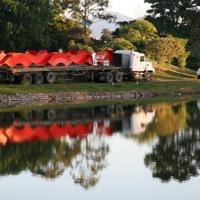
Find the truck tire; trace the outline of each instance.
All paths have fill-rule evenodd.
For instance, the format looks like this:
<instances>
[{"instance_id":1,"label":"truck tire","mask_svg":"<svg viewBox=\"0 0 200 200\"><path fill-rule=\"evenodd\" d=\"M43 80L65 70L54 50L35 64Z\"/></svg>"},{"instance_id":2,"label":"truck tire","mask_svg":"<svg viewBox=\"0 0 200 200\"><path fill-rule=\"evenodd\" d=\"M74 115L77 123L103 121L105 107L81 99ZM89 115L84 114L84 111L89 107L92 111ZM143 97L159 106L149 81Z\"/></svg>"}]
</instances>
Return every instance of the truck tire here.
<instances>
[{"instance_id":1,"label":"truck tire","mask_svg":"<svg viewBox=\"0 0 200 200\"><path fill-rule=\"evenodd\" d=\"M22 77L20 76L16 76L15 74L14 79L14 84L20 84L22 81Z\"/></svg>"},{"instance_id":2,"label":"truck tire","mask_svg":"<svg viewBox=\"0 0 200 200\"><path fill-rule=\"evenodd\" d=\"M50 109L47 113L47 118L48 120L53 121L56 119L56 111L52 109Z\"/></svg>"},{"instance_id":3,"label":"truck tire","mask_svg":"<svg viewBox=\"0 0 200 200\"><path fill-rule=\"evenodd\" d=\"M114 81L114 77L113 73L109 72L108 72L106 73L105 74L105 81L108 83L112 83Z\"/></svg>"},{"instance_id":4,"label":"truck tire","mask_svg":"<svg viewBox=\"0 0 200 200\"><path fill-rule=\"evenodd\" d=\"M117 72L115 75L115 82L118 83L122 82L123 80L123 73Z\"/></svg>"},{"instance_id":5,"label":"truck tire","mask_svg":"<svg viewBox=\"0 0 200 200\"><path fill-rule=\"evenodd\" d=\"M25 73L23 76L23 81L22 79L23 83L28 84L33 84L33 78L31 74L29 73Z\"/></svg>"},{"instance_id":6,"label":"truck tire","mask_svg":"<svg viewBox=\"0 0 200 200\"><path fill-rule=\"evenodd\" d=\"M54 84L56 81L56 74L53 72L48 72L46 75L46 79L47 83L52 84Z\"/></svg>"},{"instance_id":7,"label":"truck tire","mask_svg":"<svg viewBox=\"0 0 200 200\"><path fill-rule=\"evenodd\" d=\"M145 75L145 80L148 82L152 80L152 76L151 73L147 72Z\"/></svg>"},{"instance_id":8,"label":"truck tire","mask_svg":"<svg viewBox=\"0 0 200 200\"><path fill-rule=\"evenodd\" d=\"M39 85L44 84L44 77L42 73L36 73L34 77L34 82Z\"/></svg>"}]
</instances>

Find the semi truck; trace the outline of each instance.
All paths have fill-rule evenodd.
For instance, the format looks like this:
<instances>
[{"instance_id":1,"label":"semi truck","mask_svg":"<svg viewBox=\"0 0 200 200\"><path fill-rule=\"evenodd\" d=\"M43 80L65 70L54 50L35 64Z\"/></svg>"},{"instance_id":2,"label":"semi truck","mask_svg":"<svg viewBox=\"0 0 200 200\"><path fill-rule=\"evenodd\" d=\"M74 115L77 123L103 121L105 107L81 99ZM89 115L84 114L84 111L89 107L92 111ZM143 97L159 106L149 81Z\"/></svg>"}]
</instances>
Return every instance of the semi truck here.
<instances>
[{"instance_id":1,"label":"semi truck","mask_svg":"<svg viewBox=\"0 0 200 200\"><path fill-rule=\"evenodd\" d=\"M14 83L20 83L24 81L30 84L42 84L46 83L50 84L54 84L60 77L71 80L82 79L89 81L112 83L114 82L118 83L124 80L144 80L149 81L152 79L152 75L155 71L151 62L148 62L144 54L132 51L124 50L119 50L114 52L110 50L103 52L89 52L81 50L79 51L69 51L66 53L41 51L37 52L33 51L28 51L24 53L14 53L12 52L8 53L0 52L0 81L4 81Z\"/></svg>"}]
</instances>

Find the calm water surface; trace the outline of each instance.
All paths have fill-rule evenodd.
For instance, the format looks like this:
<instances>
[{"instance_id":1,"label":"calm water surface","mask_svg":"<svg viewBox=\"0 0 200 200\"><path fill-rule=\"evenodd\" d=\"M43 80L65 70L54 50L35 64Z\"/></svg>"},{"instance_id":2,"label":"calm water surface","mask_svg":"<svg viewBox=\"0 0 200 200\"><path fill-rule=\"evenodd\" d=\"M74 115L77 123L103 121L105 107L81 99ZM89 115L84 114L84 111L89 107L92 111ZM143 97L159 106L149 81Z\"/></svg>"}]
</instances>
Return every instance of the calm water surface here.
<instances>
[{"instance_id":1,"label":"calm water surface","mask_svg":"<svg viewBox=\"0 0 200 200\"><path fill-rule=\"evenodd\" d=\"M173 103L166 103L143 105L123 105L119 103L106 106L100 106L69 108L65 106L54 108L40 108L20 110L1 110L0 115L0 190L2 200L8 199L33 200L38 199L47 200L85 199L89 200L116 199L131 199L160 199L164 200L175 199L191 199L195 200L200 199L200 175L200 102L177 102Z\"/></svg>"}]
</instances>

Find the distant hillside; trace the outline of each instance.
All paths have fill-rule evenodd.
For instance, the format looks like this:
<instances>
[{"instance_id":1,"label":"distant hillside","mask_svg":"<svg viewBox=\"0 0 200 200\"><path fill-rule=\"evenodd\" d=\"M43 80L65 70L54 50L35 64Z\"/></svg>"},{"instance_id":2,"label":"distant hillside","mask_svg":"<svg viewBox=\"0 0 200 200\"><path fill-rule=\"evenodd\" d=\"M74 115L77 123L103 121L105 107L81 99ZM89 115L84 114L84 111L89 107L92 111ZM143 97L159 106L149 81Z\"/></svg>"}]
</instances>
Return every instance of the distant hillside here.
<instances>
[{"instance_id":1,"label":"distant hillside","mask_svg":"<svg viewBox=\"0 0 200 200\"><path fill-rule=\"evenodd\" d=\"M95 38L100 38L102 29L106 28L112 30L110 31L114 31L117 27L116 23L109 23L106 21L102 20L95 23L91 26L92 32L93 30L92 36ZM129 17L128 17L122 14L114 12L110 12L111 14L116 16L117 19L116 22L126 21L130 21L134 19Z\"/></svg>"}]
</instances>

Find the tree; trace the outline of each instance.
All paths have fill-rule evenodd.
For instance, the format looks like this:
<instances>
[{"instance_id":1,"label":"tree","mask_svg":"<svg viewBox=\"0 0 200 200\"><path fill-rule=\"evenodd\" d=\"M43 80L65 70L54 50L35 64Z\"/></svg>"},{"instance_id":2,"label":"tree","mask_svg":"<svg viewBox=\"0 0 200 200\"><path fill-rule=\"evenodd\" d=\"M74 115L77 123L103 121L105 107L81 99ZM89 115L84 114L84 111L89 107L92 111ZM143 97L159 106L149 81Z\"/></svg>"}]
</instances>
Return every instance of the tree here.
<instances>
[{"instance_id":1,"label":"tree","mask_svg":"<svg viewBox=\"0 0 200 200\"><path fill-rule=\"evenodd\" d=\"M48 49L51 44L51 40L49 30L49 24L52 19L52 13L50 0L42 0L44 1L38 0L31 1L23 0L1 0L0 3L0 48L9 51L24 51L28 49L32 49L36 50L41 49Z\"/></svg>"},{"instance_id":2,"label":"tree","mask_svg":"<svg viewBox=\"0 0 200 200\"><path fill-rule=\"evenodd\" d=\"M195 30L199 29L200 19L200 0L145 0L145 2L151 4L151 9L148 10L149 15L147 17L148 20L155 24L161 35L171 34L180 37L186 38L189 40L188 44L188 48L191 52L188 62L189 67L194 68L192 69L199 67L200 63L199 55L200 43L200 32Z\"/></svg>"},{"instance_id":3,"label":"tree","mask_svg":"<svg viewBox=\"0 0 200 200\"><path fill-rule=\"evenodd\" d=\"M111 21L114 19L115 19L112 15L104 11L109 7L109 0L80 0L74 1L74 3L72 3L73 1L70 1L71 3L71 7L70 7L68 1L69 3L69 0L65 1L57 0L61 2L60 4L63 8L63 10L65 10L71 8L71 11L69 12L71 16L78 20L83 24L84 32L84 39L86 44L88 42L88 38L87 36L88 32L88 28L97 20L104 20Z\"/></svg>"},{"instance_id":4,"label":"tree","mask_svg":"<svg viewBox=\"0 0 200 200\"><path fill-rule=\"evenodd\" d=\"M113 35L118 38L120 37L125 39L131 42L137 49L137 51L143 52L144 50L145 42L150 39L152 39L158 37L157 34L157 30L155 26L153 24L146 20L133 20L135 21L125 22L119 22L120 27L114 31Z\"/></svg>"},{"instance_id":5,"label":"tree","mask_svg":"<svg viewBox=\"0 0 200 200\"><path fill-rule=\"evenodd\" d=\"M188 1L182 0L145 0L146 3L150 3L152 8L148 10L149 16L146 18L148 19L154 23L155 23L157 28L164 34L168 33L172 34L172 33L176 34L178 33L182 35L184 34L185 35L188 30L186 30L194 24L198 23L199 11L198 13L200 4L199 0L186 0ZM186 31L182 32L180 32L184 30Z\"/></svg>"},{"instance_id":6,"label":"tree","mask_svg":"<svg viewBox=\"0 0 200 200\"><path fill-rule=\"evenodd\" d=\"M182 38L177 38L170 36L163 38L157 38L147 41L145 47L145 51L147 55L148 56L152 59L157 61L160 63L164 63L175 64L181 67L185 67L186 65L186 61L189 55L189 52L186 51L187 40L181 39Z\"/></svg>"},{"instance_id":7,"label":"tree","mask_svg":"<svg viewBox=\"0 0 200 200\"><path fill-rule=\"evenodd\" d=\"M113 38L112 31L111 31L108 29L104 28L101 33L102 33L101 38L101 40L105 42L109 42L112 41Z\"/></svg>"},{"instance_id":8,"label":"tree","mask_svg":"<svg viewBox=\"0 0 200 200\"><path fill-rule=\"evenodd\" d=\"M134 50L135 48L132 43L127 40L123 38L115 38L112 42L112 46L113 50Z\"/></svg>"}]
</instances>

